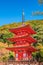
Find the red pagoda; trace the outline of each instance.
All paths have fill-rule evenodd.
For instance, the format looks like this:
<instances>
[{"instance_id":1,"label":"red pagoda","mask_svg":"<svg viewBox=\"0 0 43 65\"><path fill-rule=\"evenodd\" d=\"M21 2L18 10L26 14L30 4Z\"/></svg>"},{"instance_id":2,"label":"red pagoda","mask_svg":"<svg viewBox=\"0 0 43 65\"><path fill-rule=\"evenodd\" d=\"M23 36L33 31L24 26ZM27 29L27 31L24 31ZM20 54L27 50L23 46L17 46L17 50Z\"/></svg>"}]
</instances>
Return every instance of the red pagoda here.
<instances>
[{"instance_id":1,"label":"red pagoda","mask_svg":"<svg viewBox=\"0 0 43 65\"><path fill-rule=\"evenodd\" d=\"M7 48L7 49L12 51L15 52L15 60L29 60L29 58L32 58L32 52L34 52L38 50L34 48L31 44L36 43L38 41L36 40L33 38L32 38L31 34L36 34L36 32L32 29L30 25L26 25L18 28L10 29L8 30L16 35L15 36L14 38L10 38L6 39L8 40L15 43L15 44L12 45L15 47L11 48Z\"/></svg>"},{"instance_id":2,"label":"red pagoda","mask_svg":"<svg viewBox=\"0 0 43 65\"><path fill-rule=\"evenodd\" d=\"M32 58L32 52L34 52L38 50L34 48L31 44L36 43L38 41L36 40L30 35L35 34L36 34L36 33L28 23L28 25L24 25L23 21L24 23L24 13L23 11L22 18L22 26L17 28L9 29L9 31L15 34L14 38L10 38L6 39L12 42L16 44L13 44L13 47L11 48L5 48L11 51L15 52L15 60L30 60L28 59Z\"/></svg>"}]
</instances>

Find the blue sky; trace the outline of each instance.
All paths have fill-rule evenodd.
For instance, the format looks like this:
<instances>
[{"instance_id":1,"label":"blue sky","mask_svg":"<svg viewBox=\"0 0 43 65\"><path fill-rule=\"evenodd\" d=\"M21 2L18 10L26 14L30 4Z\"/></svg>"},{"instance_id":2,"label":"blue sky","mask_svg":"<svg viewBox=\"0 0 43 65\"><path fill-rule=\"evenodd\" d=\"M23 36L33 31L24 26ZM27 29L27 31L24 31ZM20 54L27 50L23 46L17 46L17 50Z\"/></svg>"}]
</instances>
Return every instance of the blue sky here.
<instances>
[{"instance_id":1,"label":"blue sky","mask_svg":"<svg viewBox=\"0 0 43 65\"><path fill-rule=\"evenodd\" d=\"M0 0L0 27L2 25L11 23L16 22L21 22L22 20L22 11L24 8L25 16L25 20L32 20L43 19L43 15L37 16L32 16L32 10L34 12L40 10L38 11L43 11L43 5L40 5L38 2L38 0Z\"/></svg>"}]
</instances>

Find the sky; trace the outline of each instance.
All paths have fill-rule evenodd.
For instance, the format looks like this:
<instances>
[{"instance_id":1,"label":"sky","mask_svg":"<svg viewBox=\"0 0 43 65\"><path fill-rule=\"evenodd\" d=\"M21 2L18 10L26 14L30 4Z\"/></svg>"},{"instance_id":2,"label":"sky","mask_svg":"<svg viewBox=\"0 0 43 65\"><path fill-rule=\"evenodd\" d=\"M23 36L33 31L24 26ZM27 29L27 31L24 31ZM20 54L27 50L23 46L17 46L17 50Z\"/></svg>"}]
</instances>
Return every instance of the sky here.
<instances>
[{"instance_id":1,"label":"sky","mask_svg":"<svg viewBox=\"0 0 43 65\"><path fill-rule=\"evenodd\" d=\"M0 0L0 26L3 25L12 23L17 22L21 22L22 20L22 10L24 10L25 16L25 21L30 20L36 20L43 19L43 15L36 16L32 16L32 12L39 11L43 11L43 5L40 5L38 2L38 0Z\"/></svg>"}]
</instances>

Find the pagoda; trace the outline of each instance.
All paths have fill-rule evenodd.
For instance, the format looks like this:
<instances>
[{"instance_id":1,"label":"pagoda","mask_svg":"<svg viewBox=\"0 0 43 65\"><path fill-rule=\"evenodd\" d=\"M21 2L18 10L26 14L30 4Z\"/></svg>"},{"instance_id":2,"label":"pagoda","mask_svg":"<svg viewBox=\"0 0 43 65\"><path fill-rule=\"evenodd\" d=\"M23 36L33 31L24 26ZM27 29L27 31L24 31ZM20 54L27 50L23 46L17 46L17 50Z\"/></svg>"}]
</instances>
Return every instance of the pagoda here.
<instances>
[{"instance_id":1,"label":"pagoda","mask_svg":"<svg viewBox=\"0 0 43 65\"><path fill-rule=\"evenodd\" d=\"M18 28L10 29L8 30L16 35L15 36L14 38L10 38L6 39L8 40L15 43L15 45L14 43L12 48L7 48L7 49L12 51L15 52L15 59L18 60L25 60L23 59L28 60L30 56L31 58L32 56L32 52L34 52L38 50L34 48L31 44L36 43L38 41L34 39L31 35L32 34L36 34L36 32L32 29L30 25L26 25Z\"/></svg>"},{"instance_id":2,"label":"pagoda","mask_svg":"<svg viewBox=\"0 0 43 65\"><path fill-rule=\"evenodd\" d=\"M12 42L16 44L13 44L13 47L11 48L5 48L15 53L15 60L29 60L29 58L32 58L32 52L34 52L38 50L32 46L33 42L34 44L38 41L35 39L30 35L35 34L36 34L36 33L29 24L27 25L22 25L21 27L10 29L8 30L11 32L16 35L13 37L15 38L10 38L6 39Z\"/></svg>"}]
</instances>

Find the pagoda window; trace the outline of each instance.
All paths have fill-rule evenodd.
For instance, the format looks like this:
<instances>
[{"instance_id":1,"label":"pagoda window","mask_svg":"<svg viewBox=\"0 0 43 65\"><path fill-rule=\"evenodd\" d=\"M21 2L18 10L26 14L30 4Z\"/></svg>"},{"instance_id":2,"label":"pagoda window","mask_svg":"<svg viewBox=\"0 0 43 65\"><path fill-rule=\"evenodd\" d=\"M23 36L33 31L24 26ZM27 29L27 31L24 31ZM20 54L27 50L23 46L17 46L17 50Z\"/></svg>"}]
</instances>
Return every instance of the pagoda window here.
<instances>
[{"instance_id":1,"label":"pagoda window","mask_svg":"<svg viewBox=\"0 0 43 65\"><path fill-rule=\"evenodd\" d=\"M16 53L16 58L18 58L18 53Z\"/></svg>"},{"instance_id":2,"label":"pagoda window","mask_svg":"<svg viewBox=\"0 0 43 65\"><path fill-rule=\"evenodd\" d=\"M26 58L27 54L25 53L23 53L23 58Z\"/></svg>"}]
</instances>

